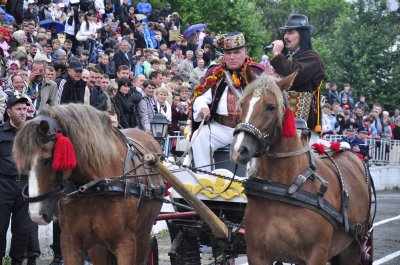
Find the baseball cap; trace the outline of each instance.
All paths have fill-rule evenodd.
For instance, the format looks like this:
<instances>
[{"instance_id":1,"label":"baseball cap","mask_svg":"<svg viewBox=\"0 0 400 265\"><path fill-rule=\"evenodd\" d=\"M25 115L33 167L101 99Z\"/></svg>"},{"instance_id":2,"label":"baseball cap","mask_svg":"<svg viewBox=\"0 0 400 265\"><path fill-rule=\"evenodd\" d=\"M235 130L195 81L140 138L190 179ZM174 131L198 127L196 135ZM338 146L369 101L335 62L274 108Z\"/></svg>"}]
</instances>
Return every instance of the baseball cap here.
<instances>
[{"instance_id":1,"label":"baseball cap","mask_svg":"<svg viewBox=\"0 0 400 265\"><path fill-rule=\"evenodd\" d=\"M7 94L6 104L6 108L8 108L17 103L28 103L28 99L24 97L20 94L17 92L13 92L9 93L5 93Z\"/></svg>"},{"instance_id":2,"label":"baseball cap","mask_svg":"<svg viewBox=\"0 0 400 265\"><path fill-rule=\"evenodd\" d=\"M358 126L355 124L349 124L346 128L345 127L346 131L348 131L352 132L358 129Z\"/></svg>"},{"instance_id":3,"label":"baseball cap","mask_svg":"<svg viewBox=\"0 0 400 265\"><path fill-rule=\"evenodd\" d=\"M78 60L72 60L69 64L68 68L78 71L82 71L83 70L83 66L81 62Z\"/></svg>"},{"instance_id":4,"label":"baseball cap","mask_svg":"<svg viewBox=\"0 0 400 265\"><path fill-rule=\"evenodd\" d=\"M50 63L51 63L51 59L48 58L48 57L41 53L37 53L35 56L33 61L35 62L44 61Z\"/></svg>"}]
</instances>

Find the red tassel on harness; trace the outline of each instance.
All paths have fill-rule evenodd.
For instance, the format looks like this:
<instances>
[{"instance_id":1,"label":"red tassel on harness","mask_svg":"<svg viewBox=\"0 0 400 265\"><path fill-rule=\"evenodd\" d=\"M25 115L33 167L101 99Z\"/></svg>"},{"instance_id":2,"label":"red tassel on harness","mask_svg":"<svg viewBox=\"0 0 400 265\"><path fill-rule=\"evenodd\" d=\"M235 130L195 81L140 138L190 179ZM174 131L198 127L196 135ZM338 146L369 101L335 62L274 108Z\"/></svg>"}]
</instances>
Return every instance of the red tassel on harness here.
<instances>
[{"instance_id":1,"label":"red tassel on harness","mask_svg":"<svg viewBox=\"0 0 400 265\"><path fill-rule=\"evenodd\" d=\"M290 108L287 107L285 110L284 117L282 125L282 131L281 136L286 138L293 137L296 135L296 129L295 120L293 114L290 109Z\"/></svg>"},{"instance_id":2,"label":"red tassel on harness","mask_svg":"<svg viewBox=\"0 0 400 265\"><path fill-rule=\"evenodd\" d=\"M172 187L167 181L165 184L167 190L166 190L164 195L165 197L170 195L170 191L168 189Z\"/></svg>"},{"instance_id":3,"label":"red tassel on harness","mask_svg":"<svg viewBox=\"0 0 400 265\"><path fill-rule=\"evenodd\" d=\"M340 143L338 142L332 142L330 145L330 149L336 151L334 152L339 152L340 150Z\"/></svg>"},{"instance_id":4,"label":"red tassel on harness","mask_svg":"<svg viewBox=\"0 0 400 265\"><path fill-rule=\"evenodd\" d=\"M75 168L77 164L76 157L73 145L69 138L66 137L59 133L57 133L56 136L56 140L53 159L53 163L52 166L54 170L61 171L66 171Z\"/></svg>"},{"instance_id":5,"label":"red tassel on harness","mask_svg":"<svg viewBox=\"0 0 400 265\"><path fill-rule=\"evenodd\" d=\"M313 146L311 147L314 147L320 155L323 155L325 151L325 146L323 144L315 143L311 145Z\"/></svg>"}]
</instances>

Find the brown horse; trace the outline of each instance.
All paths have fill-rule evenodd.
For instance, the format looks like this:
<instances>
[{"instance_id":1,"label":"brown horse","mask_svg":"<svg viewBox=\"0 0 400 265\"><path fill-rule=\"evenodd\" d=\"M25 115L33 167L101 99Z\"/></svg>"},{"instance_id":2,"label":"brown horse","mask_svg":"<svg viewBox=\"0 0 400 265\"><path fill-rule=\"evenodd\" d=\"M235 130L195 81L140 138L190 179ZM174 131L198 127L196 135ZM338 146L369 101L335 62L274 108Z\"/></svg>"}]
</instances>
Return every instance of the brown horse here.
<instances>
[{"instance_id":1,"label":"brown horse","mask_svg":"<svg viewBox=\"0 0 400 265\"><path fill-rule=\"evenodd\" d=\"M359 158L350 151L326 152L322 155L316 154L309 147L307 141L294 132L291 136L284 137L282 132L288 128L281 128L289 125L294 126L294 118L285 121L285 115L290 115L286 111L287 103L285 90L289 89L296 74L292 74L281 81L265 75L255 79L248 85L240 100L240 105L242 112L242 121L235 129L233 142L231 146L231 159L238 164L256 160L258 167L249 178L246 184L246 192L248 199L245 215L247 252L249 264L256 265L272 264L276 261L312 265L325 265L329 259L332 264L360 264L361 244L365 239L370 224L371 182L367 169Z\"/></svg>"},{"instance_id":2,"label":"brown horse","mask_svg":"<svg viewBox=\"0 0 400 265\"><path fill-rule=\"evenodd\" d=\"M144 264L150 245L150 235L153 224L160 211L165 190L164 181L159 175L142 166L140 159L146 152L161 153L160 145L145 132L134 129L124 130L123 134L113 128L108 115L89 106L69 104L43 110L38 117L26 123L17 134L14 145L14 154L20 169L28 171L29 181L29 209L32 220L40 224L49 224L58 213L61 230L61 248L65 265L82 265L82 254L88 250L94 264L107 264L107 257L114 255L116 260L112 261L120 265ZM75 168L64 171L54 169L54 150L57 146L60 132L71 141L75 151L77 164Z\"/></svg>"}]
</instances>

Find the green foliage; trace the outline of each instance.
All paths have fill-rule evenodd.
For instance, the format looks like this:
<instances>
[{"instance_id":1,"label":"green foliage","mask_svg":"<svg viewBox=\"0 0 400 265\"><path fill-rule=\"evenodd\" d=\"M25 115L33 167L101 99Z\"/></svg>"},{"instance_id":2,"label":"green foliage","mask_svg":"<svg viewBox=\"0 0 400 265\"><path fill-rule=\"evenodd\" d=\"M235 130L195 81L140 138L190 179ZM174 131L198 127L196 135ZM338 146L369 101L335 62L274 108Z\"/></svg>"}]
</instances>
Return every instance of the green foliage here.
<instances>
[{"instance_id":1,"label":"green foliage","mask_svg":"<svg viewBox=\"0 0 400 265\"><path fill-rule=\"evenodd\" d=\"M219 34L238 31L243 32L248 40L249 44L249 53L253 58L255 60L260 60L263 51L262 49L268 39L266 39L267 33L265 27L263 24L263 10L257 7L255 1L239 0L230 1L226 0L200 1L190 0L176 0L171 1L172 9L178 11L183 21L181 32L183 32L187 26L199 23L203 23L207 24L210 30Z\"/></svg>"},{"instance_id":2,"label":"green foliage","mask_svg":"<svg viewBox=\"0 0 400 265\"><path fill-rule=\"evenodd\" d=\"M346 83L350 83L357 95L363 94L367 96L367 100L370 104L376 102L382 103L386 109L391 110L397 107L400 101L400 91L397 90L400 79L399 75L400 71L398 64L400 53L399 49L394 47L399 45L400 28L396 17L394 13L390 13L386 1L360 0L355 2L351 9L342 14L335 25L335 29L331 38L326 36L319 39L319 44L321 48L321 54L325 61L327 67L328 79L336 82L340 84Z\"/></svg>"}]
</instances>

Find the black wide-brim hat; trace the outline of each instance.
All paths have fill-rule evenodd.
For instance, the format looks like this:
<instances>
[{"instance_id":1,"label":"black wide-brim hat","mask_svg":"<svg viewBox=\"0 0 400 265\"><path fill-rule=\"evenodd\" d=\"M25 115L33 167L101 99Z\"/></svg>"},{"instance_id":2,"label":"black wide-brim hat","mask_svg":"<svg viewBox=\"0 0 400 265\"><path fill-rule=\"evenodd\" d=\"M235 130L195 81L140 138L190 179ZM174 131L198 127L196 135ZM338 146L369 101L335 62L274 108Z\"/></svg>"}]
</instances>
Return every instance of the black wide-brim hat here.
<instances>
[{"instance_id":1,"label":"black wide-brim hat","mask_svg":"<svg viewBox=\"0 0 400 265\"><path fill-rule=\"evenodd\" d=\"M308 30L314 29L314 26L310 25L308 21L308 17L304 15L300 14L290 14L286 23L284 26L280 27L281 30L298 29L310 29Z\"/></svg>"}]
</instances>

